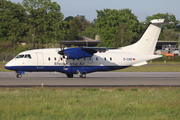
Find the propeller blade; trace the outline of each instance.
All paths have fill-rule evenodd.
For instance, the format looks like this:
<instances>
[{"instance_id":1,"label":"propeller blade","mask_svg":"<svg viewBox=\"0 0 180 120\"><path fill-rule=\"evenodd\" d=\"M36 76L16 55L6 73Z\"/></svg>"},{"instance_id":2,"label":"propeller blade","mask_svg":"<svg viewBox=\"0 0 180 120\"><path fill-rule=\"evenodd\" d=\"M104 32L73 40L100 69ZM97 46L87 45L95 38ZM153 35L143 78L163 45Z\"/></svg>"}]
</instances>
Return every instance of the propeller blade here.
<instances>
[{"instance_id":1,"label":"propeller blade","mask_svg":"<svg viewBox=\"0 0 180 120\"><path fill-rule=\"evenodd\" d=\"M62 50L57 52L59 53L57 54L64 55L64 50Z\"/></svg>"}]
</instances>

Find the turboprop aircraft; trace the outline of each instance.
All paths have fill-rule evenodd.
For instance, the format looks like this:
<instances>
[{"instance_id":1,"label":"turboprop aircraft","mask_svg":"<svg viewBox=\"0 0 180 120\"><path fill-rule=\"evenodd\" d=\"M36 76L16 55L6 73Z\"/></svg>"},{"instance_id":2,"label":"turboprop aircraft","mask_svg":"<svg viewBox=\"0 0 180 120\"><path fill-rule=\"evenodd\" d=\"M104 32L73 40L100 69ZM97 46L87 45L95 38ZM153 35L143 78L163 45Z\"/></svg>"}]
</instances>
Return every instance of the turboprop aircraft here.
<instances>
[{"instance_id":1,"label":"turboprop aircraft","mask_svg":"<svg viewBox=\"0 0 180 120\"><path fill-rule=\"evenodd\" d=\"M155 48L156 44L162 27L162 25L171 24L172 22L165 23L163 19L155 19L151 20L141 38L135 43L131 45L115 49L100 47L86 47L68 48L64 49L60 48L38 49L30 50L19 53L19 54L5 65L6 70L7 69L16 71L17 75L15 76L20 79L25 72L48 72L55 71L60 72L66 74L68 78L72 78L74 74L78 74L81 78L85 78L87 73L90 73L100 71L107 71L121 69L126 68L132 66L139 66L147 64L147 61L161 57L161 55L153 55Z\"/></svg>"}]
</instances>

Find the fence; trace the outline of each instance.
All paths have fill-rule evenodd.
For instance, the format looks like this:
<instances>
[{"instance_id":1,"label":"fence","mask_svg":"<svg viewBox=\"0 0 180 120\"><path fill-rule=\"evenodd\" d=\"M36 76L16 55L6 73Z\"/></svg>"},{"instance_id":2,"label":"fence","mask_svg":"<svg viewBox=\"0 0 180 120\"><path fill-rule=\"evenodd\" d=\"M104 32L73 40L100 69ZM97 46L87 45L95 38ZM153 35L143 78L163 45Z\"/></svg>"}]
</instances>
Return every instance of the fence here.
<instances>
[{"instance_id":1,"label":"fence","mask_svg":"<svg viewBox=\"0 0 180 120\"><path fill-rule=\"evenodd\" d=\"M11 53L2 53L4 54L0 54L0 61L9 61L15 57L15 54Z\"/></svg>"}]
</instances>

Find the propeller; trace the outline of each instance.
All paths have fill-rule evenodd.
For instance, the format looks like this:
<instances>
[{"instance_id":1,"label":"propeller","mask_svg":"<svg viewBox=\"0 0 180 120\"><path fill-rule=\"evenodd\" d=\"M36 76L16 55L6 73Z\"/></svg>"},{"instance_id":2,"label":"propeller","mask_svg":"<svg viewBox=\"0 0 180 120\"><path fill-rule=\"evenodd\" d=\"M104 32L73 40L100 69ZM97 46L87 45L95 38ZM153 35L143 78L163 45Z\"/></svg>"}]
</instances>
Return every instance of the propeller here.
<instances>
[{"instance_id":1,"label":"propeller","mask_svg":"<svg viewBox=\"0 0 180 120\"><path fill-rule=\"evenodd\" d=\"M63 58L65 58L64 47L63 45L63 48L60 42L60 51L58 51L58 55L59 54L63 56Z\"/></svg>"},{"instance_id":2,"label":"propeller","mask_svg":"<svg viewBox=\"0 0 180 120\"><path fill-rule=\"evenodd\" d=\"M60 63L60 59L63 63L63 65L65 68L66 64L64 60L65 56L64 49L64 45L63 48L60 42L60 51L58 51L58 54L62 55L62 57L60 56L57 62Z\"/></svg>"}]
</instances>

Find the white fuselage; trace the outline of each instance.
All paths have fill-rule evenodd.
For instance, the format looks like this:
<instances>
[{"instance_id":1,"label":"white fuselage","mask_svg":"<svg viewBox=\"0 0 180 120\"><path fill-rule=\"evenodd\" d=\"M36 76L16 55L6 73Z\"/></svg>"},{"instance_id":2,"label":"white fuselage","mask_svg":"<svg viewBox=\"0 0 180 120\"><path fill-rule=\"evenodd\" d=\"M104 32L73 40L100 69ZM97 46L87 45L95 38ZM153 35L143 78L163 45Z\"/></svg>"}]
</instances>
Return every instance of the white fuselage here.
<instances>
[{"instance_id":1,"label":"white fuselage","mask_svg":"<svg viewBox=\"0 0 180 120\"><path fill-rule=\"evenodd\" d=\"M53 48L51 49L38 49L26 51L19 54L20 55L24 55L24 57L18 58L16 58L16 57L6 64L5 68L6 68L17 71L58 71L64 73L71 73L75 74L78 70L83 70L87 73L98 71L104 71L120 69L125 68L131 66L142 65L146 64L146 61L157 58L162 56L154 55L149 55L134 53L125 52L120 49L110 50L103 53L99 53L99 52L95 53L92 57L83 58L79 59L71 59L63 58L63 56L58 54L57 51L61 50L58 48ZM30 54L31 58L25 57L25 56Z\"/></svg>"}]
</instances>

